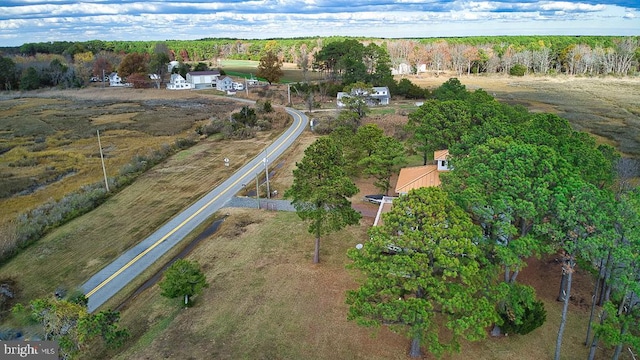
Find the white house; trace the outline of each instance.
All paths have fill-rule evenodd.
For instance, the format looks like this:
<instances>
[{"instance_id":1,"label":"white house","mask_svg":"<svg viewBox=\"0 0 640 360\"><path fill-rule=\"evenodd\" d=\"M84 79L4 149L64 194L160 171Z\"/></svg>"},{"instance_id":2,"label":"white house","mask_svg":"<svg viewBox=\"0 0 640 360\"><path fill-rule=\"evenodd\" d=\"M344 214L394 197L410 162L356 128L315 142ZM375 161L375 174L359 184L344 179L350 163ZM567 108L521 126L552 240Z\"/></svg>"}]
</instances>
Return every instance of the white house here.
<instances>
[{"instance_id":1,"label":"white house","mask_svg":"<svg viewBox=\"0 0 640 360\"><path fill-rule=\"evenodd\" d=\"M434 160L436 163L438 172L439 171L446 171L450 170L448 163L449 152L448 149L444 149L446 150L439 150L434 152Z\"/></svg>"},{"instance_id":2,"label":"white house","mask_svg":"<svg viewBox=\"0 0 640 360\"><path fill-rule=\"evenodd\" d=\"M122 87L131 86L131 84L125 82L124 83L122 78L116 73L118 72L112 72L109 76L109 86L112 87Z\"/></svg>"},{"instance_id":3,"label":"white house","mask_svg":"<svg viewBox=\"0 0 640 360\"><path fill-rule=\"evenodd\" d=\"M412 73L411 65L408 64L404 62L403 62L394 67L391 69L392 73L392 75L399 75L408 74Z\"/></svg>"},{"instance_id":4,"label":"white house","mask_svg":"<svg viewBox=\"0 0 640 360\"><path fill-rule=\"evenodd\" d=\"M222 91L231 91L235 90L233 86L234 82L233 81L230 77L226 76L223 78L218 78L216 81L216 89Z\"/></svg>"},{"instance_id":5,"label":"white house","mask_svg":"<svg viewBox=\"0 0 640 360\"><path fill-rule=\"evenodd\" d=\"M372 106L385 105L389 105L390 99L390 93L388 87L373 87L373 91L369 94L370 93L363 93L362 91L354 90L350 93L355 94L357 91L360 95L364 95L367 99L367 105ZM344 97L348 97L352 95L345 92L338 92L337 97L337 107L343 107L344 103L340 100Z\"/></svg>"},{"instance_id":6,"label":"white house","mask_svg":"<svg viewBox=\"0 0 640 360\"><path fill-rule=\"evenodd\" d=\"M210 88L215 87L216 82L221 73L217 70L213 70L211 71L198 71L190 72L186 74L186 81L191 84L192 88L195 89Z\"/></svg>"},{"instance_id":7,"label":"white house","mask_svg":"<svg viewBox=\"0 0 640 360\"><path fill-rule=\"evenodd\" d=\"M191 83L187 82L186 79L179 74L171 74L170 82L167 84L166 88L170 90L182 90L191 89Z\"/></svg>"}]
</instances>

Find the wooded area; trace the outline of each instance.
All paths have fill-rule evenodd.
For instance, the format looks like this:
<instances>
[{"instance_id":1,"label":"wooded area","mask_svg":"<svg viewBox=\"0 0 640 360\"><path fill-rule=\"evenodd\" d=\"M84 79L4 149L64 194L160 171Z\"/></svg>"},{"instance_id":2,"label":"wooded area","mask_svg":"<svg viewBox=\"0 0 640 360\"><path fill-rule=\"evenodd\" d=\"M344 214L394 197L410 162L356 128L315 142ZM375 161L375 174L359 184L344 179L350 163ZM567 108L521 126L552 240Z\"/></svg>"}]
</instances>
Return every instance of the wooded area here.
<instances>
[{"instance_id":1,"label":"wooded area","mask_svg":"<svg viewBox=\"0 0 640 360\"><path fill-rule=\"evenodd\" d=\"M232 39L169 40L163 42L151 41L106 41L27 43L19 47L0 48L0 82L5 90L33 88L34 84L24 87L24 83L46 75L47 81L40 81L40 86L57 86L76 87L85 85L92 76L101 76L101 70L111 71L117 69L126 55L135 53L147 56L150 63L154 61L154 54L165 53L168 60L189 63L203 63L210 67L217 67L222 59L260 60L267 53L275 54L280 62L293 63L302 68L319 71L325 70L317 57L323 50L335 43L355 42L367 46L378 47L388 55L390 67L401 73L427 72L437 75L444 72L455 72L459 74L494 73L510 74L515 70L519 74L611 75L627 75L637 72L640 55L640 37L586 36L506 36L484 37L408 39L392 39L329 37L258 40ZM158 66L148 66L156 71ZM111 66L104 66L106 61Z\"/></svg>"}]
</instances>

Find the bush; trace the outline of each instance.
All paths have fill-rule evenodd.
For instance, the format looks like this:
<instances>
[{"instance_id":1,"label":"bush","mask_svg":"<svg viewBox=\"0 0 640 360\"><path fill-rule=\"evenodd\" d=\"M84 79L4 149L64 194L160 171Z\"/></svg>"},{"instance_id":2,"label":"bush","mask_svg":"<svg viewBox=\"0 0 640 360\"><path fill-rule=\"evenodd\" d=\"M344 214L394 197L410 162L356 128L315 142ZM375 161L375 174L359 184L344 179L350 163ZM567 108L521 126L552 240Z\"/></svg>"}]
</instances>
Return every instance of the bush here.
<instances>
[{"instance_id":1,"label":"bush","mask_svg":"<svg viewBox=\"0 0 640 360\"><path fill-rule=\"evenodd\" d=\"M261 131L270 130L272 129L272 125L269 119L263 119L258 121L256 125Z\"/></svg>"},{"instance_id":2,"label":"bush","mask_svg":"<svg viewBox=\"0 0 640 360\"><path fill-rule=\"evenodd\" d=\"M273 108L271 102L267 100L264 104L262 108L263 112L268 113L269 113L273 112Z\"/></svg>"},{"instance_id":3,"label":"bush","mask_svg":"<svg viewBox=\"0 0 640 360\"><path fill-rule=\"evenodd\" d=\"M509 70L510 75L515 76L524 76L527 70L527 69L524 65L520 64L516 64Z\"/></svg>"},{"instance_id":4,"label":"bush","mask_svg":"<svg viewBox=\"0 0 640 360\"><path fill-rule=\"evenodd\" d=\"M179 149L185 149L190 147L196 144L196 141L193 139L179 138L175 140L176 147ZM167 157L163 157L163 159L165 158Z\"/></svg>"},{"instance_id":5,"label":"bush","mask_svg":"<svg viewBox=\"0 0 640 360\"><path fill-rule=\"evenodd\" d=\"M395 90L395 95L403 96L408 99L426 99L429 95L429 91L414 84L409 80L405 78L402 78L395 87L394 92Z\"/></svg>"},{"instance_id":6,"label":"bush","mask_svg":"<svg viewBox=\"0 0 640 360\"><path fill-rule=\"evenodd\" d=\"M326 118L324 119L319 119L315 121L314 122L314 132L321 135L326 135L331 133L338 125L336 119L332 119Z\"/></svg>"}]
</instances>

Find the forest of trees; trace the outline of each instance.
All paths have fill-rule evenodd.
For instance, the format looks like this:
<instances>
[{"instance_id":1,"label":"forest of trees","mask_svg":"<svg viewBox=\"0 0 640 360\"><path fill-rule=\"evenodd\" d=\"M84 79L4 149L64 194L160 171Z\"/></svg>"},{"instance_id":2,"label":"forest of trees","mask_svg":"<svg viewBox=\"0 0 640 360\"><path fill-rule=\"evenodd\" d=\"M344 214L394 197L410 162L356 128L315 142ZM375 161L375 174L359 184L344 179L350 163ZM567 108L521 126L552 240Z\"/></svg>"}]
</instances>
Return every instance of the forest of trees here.
<instances>
[{"instance_id":1,"label":"forest of trees","mask_svg":"<svg viewBox=\"0 0 640 360\"><path fill-rule=\"evenodd\" d=\"M352 266L362 272L359 289L347 292L348 318L366 326L385 325L411 339L411 355L419 358L421 347L436 355L460 350L460 339L476 340L486 336L487 329L496 324L508 333L527 334L545 322L546 312L533 287L521 283L518 277L530 258L553 254L558 258L558 298L563 304L555 349L555 359L560 359L576 268L593 275L592 315L585 332L585 344L591 347L590 359L603 356L602 348L616 360L623 350L637 354L640 347L640 190L630 180L638 174L637 164L622 157L610 145L600 145L587 133L573 130L567 120L553 114L528 112L524 107L501 104L483 90L469 91L454 77L435 90L423 105L409 115L404 139L388 137L374 124L354 125L352 121L363 110L346 108L342 112L352 112L351 116L340 115L328 137L319 139L343 150L332 156L331 171L375 178L377 187L384 192L388 184L383 180L399 169L408 153L431 154L436 150L449 149L451 170L441 175L442 185L436 189L417 189L395 199L390 211L382 215L382 225L372 227L363 246L349 250ZM304 163L327 164L318 154L305 153Z\"/></svg>"},{"instance_id":2,"label":"forest of trees","mask_svg":"<svg viewBox=\"0 0 640 360\"><path fill-rule=\"evenodd\" d=\"M326 56L340 48L331 48L337 43L361 44L354 49L363 52L373 60L386 57L390 68L408 67L412 72L429 72L437 74L444 72L455 72L459 75L481 73L515 73L532 74L603 75L629 75L637 72L640 56L640 37L584 36L499 36L491 37L434 38L422 39L390 39L331 37L277 39L263 40L223 39L148 41L106 41L26 43L19 47L0 48L0 81L4 90L28 90L36 87L56 86L79 87L87 83L92 76L100 76L105 67L116 70L126 55L135 53L147 56L150 65L154 54L165 54L167 59L187 63L202 62L214 67L222 59L238 59L258 61L269 52L277 56L278 61L294 63L304 70L326 71L331 62ZM158 66L149 66L148 70L156 70ZM327 77L335 73L329 70Z\"/></svg>"}]
</instances>

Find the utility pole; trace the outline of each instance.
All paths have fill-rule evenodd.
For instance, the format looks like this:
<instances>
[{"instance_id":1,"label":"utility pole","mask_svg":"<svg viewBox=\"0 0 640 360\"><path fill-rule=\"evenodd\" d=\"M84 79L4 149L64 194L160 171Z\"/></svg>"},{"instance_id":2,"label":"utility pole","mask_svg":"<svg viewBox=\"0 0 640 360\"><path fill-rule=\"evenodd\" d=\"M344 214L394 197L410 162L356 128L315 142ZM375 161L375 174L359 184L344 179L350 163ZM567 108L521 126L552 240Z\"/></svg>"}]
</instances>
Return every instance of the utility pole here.
<instances>
[{"instance_id":1,"label":"utility pole","mask_svg":"<svg viewBox=\"0 0 640 360\"><path fill-rule=\"evenodd\" d=\"M267 186L267 198L270 199L269 177L268 166L268 159L267 157L268 153L266 148L265 150L265 156L263 160L265 165L266 184Z\"/></svg>"},{"instance_id":2,"label":"utility pole","mask_svg":"<svg viewBox=\"0 0 640 360\"><path fill-rule=\"evenodd\" d=\"M97 130L97 134L100 152L100 156L102 165L106 190L108 192L110 191L109 188L107 176L106 171L103 154L101 143L100 139L99 130Z\"/></svg>"},{"instance_id":3,"label":"utility pole","mask_svg":"<svg viewBox=\"0 0 640 360\"><path fill-rule=\"evenodd\" d=\"M256 173L256 192L257 208L260 209L259 191L259 184L258 177L259 173L260 172Z\"/></svg>"}]
</instances>

